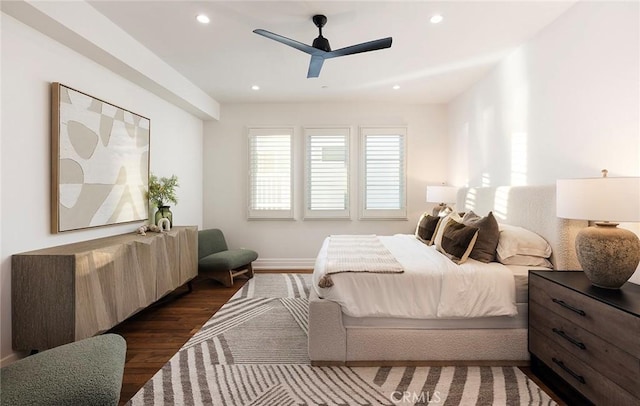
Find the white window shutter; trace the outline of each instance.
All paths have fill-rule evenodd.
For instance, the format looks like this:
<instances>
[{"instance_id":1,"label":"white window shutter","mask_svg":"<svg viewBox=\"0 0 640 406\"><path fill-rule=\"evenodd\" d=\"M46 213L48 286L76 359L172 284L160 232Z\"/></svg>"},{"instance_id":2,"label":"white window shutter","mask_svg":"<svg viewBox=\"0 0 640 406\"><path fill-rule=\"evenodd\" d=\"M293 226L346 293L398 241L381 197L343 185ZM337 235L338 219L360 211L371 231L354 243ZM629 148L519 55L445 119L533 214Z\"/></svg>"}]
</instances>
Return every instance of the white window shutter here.
<instances>
[{"instance_id":1,"label":"white window shutter","mask_svg":"<svg viewBox=\"0 0 640 406\"><path fill-rule=\"evenodd\" d=\"M293 129L289 128L278 129L274 128L249 128L249 219L272 219L293 218L292 185L292 153Z\"/></svg>"},{"instance_id":2,"label":"white window shutter","mask_svg":"<svg viewBox=\"0 0 640 406\"><path fill-rule=\"evenodd\" d=\"M389 128L363 127L361 131L361 189L362 193L360 217L364 219L370 218L375 219L391 219L406 218L406 128Z\"/></svg>"},{"instance_id":3,"label":"white window shutter","mask_svg":"<svg viewBox=\"0 0 640 406\"><path fill-rule=\"evenodd\" d=\"M305 144L306 148L305 171L305 218L349 218L349 140L350 132L349 128L305 128Z\"/></svg>"}]
</instances>

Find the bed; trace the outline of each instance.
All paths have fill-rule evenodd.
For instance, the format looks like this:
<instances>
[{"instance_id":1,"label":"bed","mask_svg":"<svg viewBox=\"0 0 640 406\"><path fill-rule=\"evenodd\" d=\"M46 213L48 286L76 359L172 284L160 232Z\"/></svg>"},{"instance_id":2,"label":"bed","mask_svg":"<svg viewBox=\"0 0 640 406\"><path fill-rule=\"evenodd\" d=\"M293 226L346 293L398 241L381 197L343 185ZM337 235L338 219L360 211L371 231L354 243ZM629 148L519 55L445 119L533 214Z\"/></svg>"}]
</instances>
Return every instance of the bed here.
<instances>
[{"instance_id":1,"label":"bed","mask_svg":"<svg viewBox=\"0 0 640 406\"><path fill-rule=\"evenodd\" d=\"M440 271L436 278L426 279L423 271L414 269L419 263L448 260L439 253L432 254L412 235L380 236L379 240L402 264L402 272L395 275L380 273L348 273L331 275L330 286L325 286L324 272L327 260L328 239L323 243L316 261L309 303L309 356L314 365L348 364L353 365L463 363L491 362L503 365L520 365L528 363L527 338L527 285L529 269L545 269L539 267L519 265L481 264L483 275L493 274L490 281L473 276L473 268L479 265L473 260L468 260L458 268L466 275L463 282L452 273ZM558 219L555 213L555 186L523 186L519 187L469 188L458 191L456 211L473 211L481 216L491 212L503 226L518 226L542 236L553 250L549 259L554 269L579 269L573 246L576 232L587 222ZM413 298L408 303L386 297L388 291L375 291L374 286L397 284L395 292L407 292L404 296ZM512 289L483 292L484 286L495 286L503 282ZM469 285L462 290L460 283Z\"/></svg>"}]
</instances>

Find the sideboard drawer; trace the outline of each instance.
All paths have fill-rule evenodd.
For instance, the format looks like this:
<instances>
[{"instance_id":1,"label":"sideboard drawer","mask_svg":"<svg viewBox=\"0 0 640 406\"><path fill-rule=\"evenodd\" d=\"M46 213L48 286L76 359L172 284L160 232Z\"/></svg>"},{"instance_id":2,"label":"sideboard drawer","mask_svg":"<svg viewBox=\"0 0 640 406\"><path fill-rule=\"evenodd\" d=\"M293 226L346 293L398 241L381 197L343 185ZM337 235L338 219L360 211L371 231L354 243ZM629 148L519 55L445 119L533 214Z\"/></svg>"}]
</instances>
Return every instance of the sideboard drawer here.
<instances>
[{"instance_id":1,"label":"sideboard drawer","mask_svg":"<svg viewBox=\"0 0 640 406\"><path fill-rule=\"evenodd\" d=\"M588 365L597 366L598 371L604 375L609 377L619 385L634 395L640 398L640 360L620 348L614 346L568 320L550 311L534 302L532 302L529 309L529 317L530 323L541 335L545 336L544 340L554 347L578 358Z\"/></svg>"},{"instance_id":2,"label":"sideboard drawer","mask_svg":"<svg viewBox=\"0 0 640 406\"><path fill-rule=\"evenodd\" d=\"M593 368L563 349L557 346L535 328L529 328L529 343L530 351L534 354L557 374L569 383L577 390L598 405L637 405L638 399Z\"/></svg>"},{"instance_id":3,"label":"sideboard drawer","mask_svg":"<svg viewBox=\"0 0 640 406\"><path fill-rule=\"evenodd\" d=\"M529 282L529 294L530 300L535 302L544 308L565 318L580 327L591 332L616 346L623 348L636 358L640 358L640 318L611 306L606 305L585 295L559 285L542 277L532 276Z\"/></svg>"}]
</instances>

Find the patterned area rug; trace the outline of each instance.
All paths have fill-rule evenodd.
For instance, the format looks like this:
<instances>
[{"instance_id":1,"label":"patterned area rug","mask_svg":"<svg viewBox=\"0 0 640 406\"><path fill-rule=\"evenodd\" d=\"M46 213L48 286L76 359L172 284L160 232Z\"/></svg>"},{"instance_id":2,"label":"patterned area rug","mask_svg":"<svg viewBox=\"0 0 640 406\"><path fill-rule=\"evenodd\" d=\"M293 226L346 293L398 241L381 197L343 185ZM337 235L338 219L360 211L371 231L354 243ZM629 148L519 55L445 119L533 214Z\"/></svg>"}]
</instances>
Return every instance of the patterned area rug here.
<instances>
[{"instance_id":1,"label":"patterned area rug","mask_svg":"<svg viewBox=\"0 0 640 406\"><path fill-rule=\"evenodd\" d=\"M257 274L220 309L131 400L127 405L265 405L486 405L556 405L552 399L515 367L312 367L307 352L309 274Z\"/></svg>"}]
</instances>

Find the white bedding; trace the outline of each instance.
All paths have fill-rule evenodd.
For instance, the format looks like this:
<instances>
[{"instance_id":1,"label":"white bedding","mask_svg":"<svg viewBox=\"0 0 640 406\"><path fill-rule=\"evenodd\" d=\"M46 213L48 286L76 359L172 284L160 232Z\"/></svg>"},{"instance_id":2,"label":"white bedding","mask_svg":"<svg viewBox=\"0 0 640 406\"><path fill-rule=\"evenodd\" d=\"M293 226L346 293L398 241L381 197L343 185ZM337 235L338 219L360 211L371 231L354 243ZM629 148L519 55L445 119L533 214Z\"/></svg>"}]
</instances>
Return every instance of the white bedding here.
<instances>
[{"instance_id":1,"label":"white bedding","mask_svg":"<svg viewBox=\"0 0 640 406\"><path fill-rule=\"evenodd\" d=\"M346 315L354 317L367 317L432 318L464 318L498 316L512 316L517 314L515 299L515 285L513 273L505 266L495 262L486 264L470 259L461 265L457 265L440 253L432 246L427 246L411 235L398 234L393 236L379 236L381 241L404 268L404 274L344 273L332 275L334 286L327 288L318 288L318 282L324 274L328 241L328 237L324 242L316 260L313 276L313 286L320 297L339 303Z\"/></svg>"}]
</instances>

